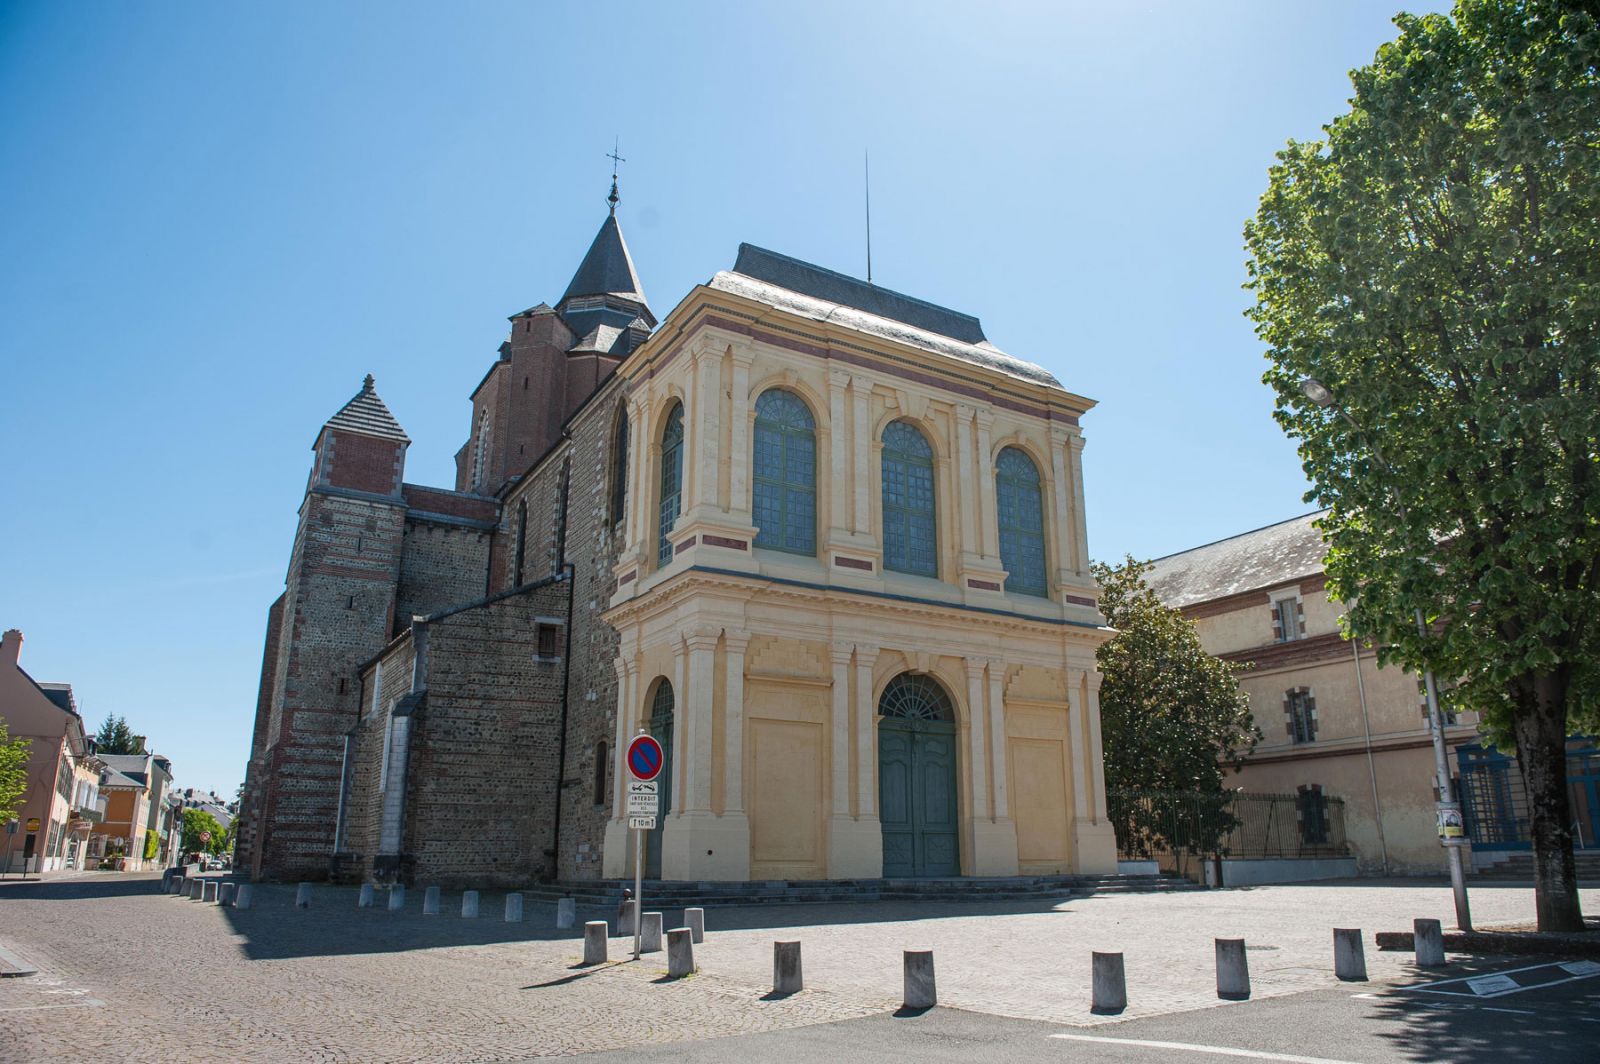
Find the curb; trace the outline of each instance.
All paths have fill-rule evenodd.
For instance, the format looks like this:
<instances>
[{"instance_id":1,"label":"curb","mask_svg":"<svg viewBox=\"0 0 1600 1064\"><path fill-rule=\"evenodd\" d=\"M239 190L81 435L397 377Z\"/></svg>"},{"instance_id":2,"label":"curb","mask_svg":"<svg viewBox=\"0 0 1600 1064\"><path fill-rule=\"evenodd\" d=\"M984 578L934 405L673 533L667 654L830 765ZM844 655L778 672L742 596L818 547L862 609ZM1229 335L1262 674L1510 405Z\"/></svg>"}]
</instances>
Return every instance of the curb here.
<instances>
[{"instance_id":1,"label":"curb","mask_svg":"<svg viewBox=\"0 0 1600 1064\"><path fill-rule=\"evenodd\" d=\"M1477 954L1548 956L1600 959L1600 937L1587 936L1580 938L1533 932L1464 932L1456 931L1443 934L1443 947L1450 952ZM1378 932L1375 937L1377 947L1382 950L1414 951L1413 932Z\"/></svg>"}]
</instances>

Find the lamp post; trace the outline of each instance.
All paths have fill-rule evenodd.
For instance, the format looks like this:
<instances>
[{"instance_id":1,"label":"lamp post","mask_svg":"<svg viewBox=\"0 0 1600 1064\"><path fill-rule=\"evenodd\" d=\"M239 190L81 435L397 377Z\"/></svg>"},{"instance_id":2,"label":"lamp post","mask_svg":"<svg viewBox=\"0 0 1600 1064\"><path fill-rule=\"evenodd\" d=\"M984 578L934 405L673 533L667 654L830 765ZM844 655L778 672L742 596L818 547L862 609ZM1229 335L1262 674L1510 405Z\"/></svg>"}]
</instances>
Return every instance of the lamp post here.
<instances>
[{"instance_id":1,"label":"lamp post","mask_svg":"<svg viewBox=\"0 0 1600 1064\"><path fill-rule=\"evenodd\" d=\"M1472 931L1471 918L1464 873L1462 851L1467 842L1462 829L1463 822L1460 804L1452 794L1443 719L1438 700L1437 687L1433 670L1424 670L1424 684L1434 757L1437 793L1436 813L1439 836L1448 858L1458 929ZM1309 376L1301 379L1300 389L1307 399L1322 409L1332 410L1347 422L1366 445L1379 466L1392 478L1393 471L1365 430L1337 401L1332 391L1319 381ZM1387 487L1402 521L1411 523L1403 500L1390 482ZM1420 637L1427 640L1428 628L1424 612L1419 606L1414 613Z\"/></svg>"}]
</instances>

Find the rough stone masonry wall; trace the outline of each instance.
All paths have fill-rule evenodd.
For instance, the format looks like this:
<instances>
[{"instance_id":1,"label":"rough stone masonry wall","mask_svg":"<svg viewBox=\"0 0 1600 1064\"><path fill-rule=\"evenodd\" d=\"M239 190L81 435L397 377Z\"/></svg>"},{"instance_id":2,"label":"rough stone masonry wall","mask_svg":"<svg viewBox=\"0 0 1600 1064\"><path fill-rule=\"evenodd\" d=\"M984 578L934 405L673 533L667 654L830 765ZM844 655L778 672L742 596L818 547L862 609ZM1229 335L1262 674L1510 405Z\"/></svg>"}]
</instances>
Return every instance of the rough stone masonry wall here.
<instances>
[{"instance_id":1,"label":"rough stone masonry wall","mask_svg":"<svg viewBox=\"0 0 1600 1064\"><path fill-rule=\"evenodd\" d=\"M404 632L413 617L437 612L484 597L488 556L491 533L482 529L432 520L412 513L407 516L400 586L397 597L395 628Z\"/></svg>"},{"instance_id":2,"label":"rough stone masonry wall","mask_svg":"<svg viewBox=\"0 0 1600 1064\"><path fill-rule=\"evenodd\" d=\"M403 507L314 490L306 499L285 608L281 669L275 698L279 728L269 759L261 823L262 875L276 879L320 878L327 874L332 851L345 734L356 717L359 688L354 669L388 642L402 543Z\"/></svg>"},{"instance_id":3,"label":"rough stone masonry wall","mask_svg":"<svg viewBox=\"0 0 1600 1064\"><path fill-rule=\"evenodd\" d=\"M362 672L360 718L352 734L345 801L344 828L341 845L340 877L360 881L371 877L373 859L378 851L382 807L381 790L386 727L392 705L411 690L416 648L409 632L386 649L379 662Z\"/></svg>"},{"instance_id":4,"label":"rough stone masonry wall","mask_svg":"<svg viewBox=\"0 0 1600 1064\"><path fill-rule=\"evenodd\" d=\"M538 658L538 625L543 620L565 618L568 586L561 580L429 623L425 665L426 698L412 738L404 844L414 882L452 886L512 886L551 878L555 866L551 855L560 727L563 662Z\"/></svg>"}]
</instances>

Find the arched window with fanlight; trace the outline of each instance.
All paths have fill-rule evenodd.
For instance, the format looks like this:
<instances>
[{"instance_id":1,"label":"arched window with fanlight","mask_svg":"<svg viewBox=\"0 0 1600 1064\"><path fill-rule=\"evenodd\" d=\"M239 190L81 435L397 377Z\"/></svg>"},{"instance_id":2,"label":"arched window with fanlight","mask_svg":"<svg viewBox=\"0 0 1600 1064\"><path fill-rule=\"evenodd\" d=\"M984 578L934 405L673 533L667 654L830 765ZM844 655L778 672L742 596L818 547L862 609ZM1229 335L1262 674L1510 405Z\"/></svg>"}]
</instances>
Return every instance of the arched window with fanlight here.
<instances>
[{"instance_id":1,"label":"arched window with fanlight","mask_svg":"<svg viewBox=\"0 0 1600 1064\"><path fill-rule=\"evenodd\" d=\"M684 433L682 404L675 404L667 417L661 440L658 517L658 564L664 566L672 560L674 551L669 535L680 512L681 500Z\"/></svg>"},{"instance_id":2,"label":"arched window with fanlight","mask_svg":"<svg viewBox=\"0 0 1600 1064\"><path fill-rule=\"evenodd\" d=\"M933 449L923 433L907 421L893 421L883 431L881 457L884 569L935 577L938 571Z\"/></svg>"},{"instance_id":3,"label":"arched window with fanlight","mask_svg":"<svg viewBox=\"0 0 1600 1064\"><path fill-rule=\"evenodd\" d=\"M1008 574L1005 587L1008 591L1043 597L1048 593L1046 573L1042 482L1037 466L1027 454L1015 447L1006 447L998 455L995 471L999 541L1001 561Z\"/></svg>"},{"instance_id":4,"label":"arched window with fanlight","mask_svg":"<svg viewBox=\"0 0 1600 1064\"><path fill-rule=\"evenodd\" d=\"M816 436L814 419L806 404L791 392L771 388L757 399L753 452L753 518L758 530L754 546L813 556L816 551Z\"/></svg>"}]
</instances>

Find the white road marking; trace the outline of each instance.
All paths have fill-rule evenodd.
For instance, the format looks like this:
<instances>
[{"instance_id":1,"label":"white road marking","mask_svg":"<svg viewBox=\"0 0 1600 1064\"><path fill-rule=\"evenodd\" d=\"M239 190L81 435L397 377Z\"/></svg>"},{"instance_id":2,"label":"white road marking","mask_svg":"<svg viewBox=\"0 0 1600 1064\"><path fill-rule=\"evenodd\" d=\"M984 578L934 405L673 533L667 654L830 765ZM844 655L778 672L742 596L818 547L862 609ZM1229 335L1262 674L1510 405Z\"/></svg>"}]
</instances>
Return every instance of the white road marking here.
<instances>
[{"instance_id":1,"label":"white road marking","mask_svg":"<svg viewBox=\"0 0 1600 1064\"><path fill-rule=\"evenodd\" d=\"M1240 1049L1236 1048L1151 1040L1129 1039L1060 1033L1049 1036L1058 1039L1095 1043L1181 1051L1282 1062L1290 1064L1355 1064L1351 1061Z\"/></svg>"}]
</instances>

